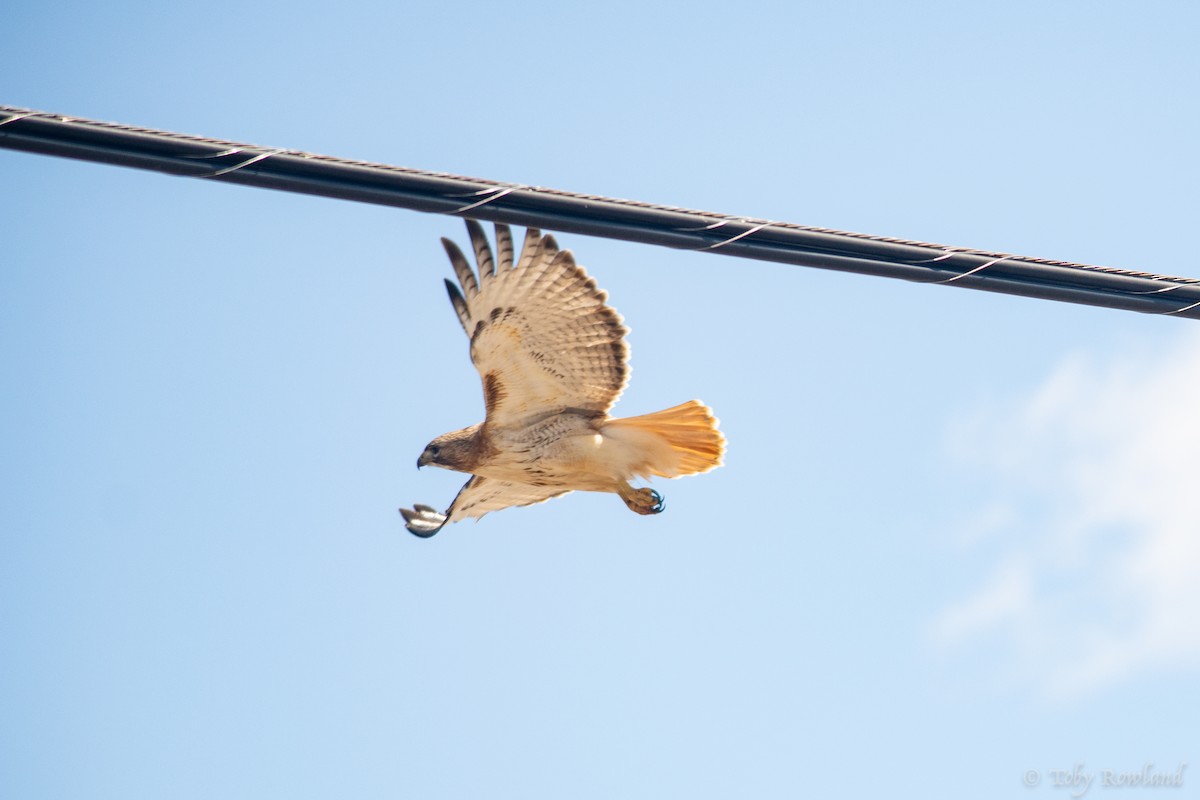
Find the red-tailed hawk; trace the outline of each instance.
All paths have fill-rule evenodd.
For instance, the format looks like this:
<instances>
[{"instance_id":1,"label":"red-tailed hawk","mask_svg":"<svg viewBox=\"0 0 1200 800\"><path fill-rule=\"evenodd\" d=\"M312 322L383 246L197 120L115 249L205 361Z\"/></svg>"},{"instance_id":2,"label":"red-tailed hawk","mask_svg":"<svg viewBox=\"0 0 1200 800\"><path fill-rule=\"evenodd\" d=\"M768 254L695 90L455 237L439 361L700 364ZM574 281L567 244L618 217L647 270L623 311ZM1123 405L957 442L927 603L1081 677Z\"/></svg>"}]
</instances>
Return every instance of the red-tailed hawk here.
<instances>
[{"instance_id":1,"label":"red-tailed hawk","mask_svg":"<svg viewBox=\"0 0 1200 800\"><path fill-rule=\"evenodd\" d=\"M466 221L479 272L477 277L460 249L449 239L441 239L462 289L446 279L450 300L470 341L470 356L482 379L486 416L484 422L434 438L419 457L417 467L432 465L472 475L443 515L425 504L400 510L409 531L424 538L435 534L447 523L510 507L538 503L574 490L616 492L630 509L642 515L662 512L664 499L655 490L630 486L631 478L676 477L704 472L719 466L726 444L711 410L697 399L653 414L619 419L607 415L629 379L628 350L621 316L605 303L607 296L565 250L559 250L553 237L530 228L516 262L510 228L496 224L497 259L479 223Z\"/></svg>"}]
</instances>

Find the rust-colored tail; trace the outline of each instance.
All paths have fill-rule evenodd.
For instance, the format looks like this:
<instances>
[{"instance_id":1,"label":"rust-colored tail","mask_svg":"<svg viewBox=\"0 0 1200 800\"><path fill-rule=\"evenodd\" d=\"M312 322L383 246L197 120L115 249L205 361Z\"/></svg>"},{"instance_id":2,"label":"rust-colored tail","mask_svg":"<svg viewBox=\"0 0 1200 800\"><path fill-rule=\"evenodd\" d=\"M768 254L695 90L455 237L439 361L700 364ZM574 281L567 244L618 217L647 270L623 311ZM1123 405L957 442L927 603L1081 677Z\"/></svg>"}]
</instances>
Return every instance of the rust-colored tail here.
<instances>
[{"instance_id":1,"label":"rust-colored tail","mask_svg":"<svg viewBox=\"0 0 1200 800\"><path fill-rule=\"evenodd\" d=\"M718 428L719 423L710 409L697 399L654 413L634 417L611 419L606 427L652 435L654 439L669 446L669 451L649 456L640 472L670 478L705 472L720 466L725 448L725 440Z\"/></svg>"}]
</instances>

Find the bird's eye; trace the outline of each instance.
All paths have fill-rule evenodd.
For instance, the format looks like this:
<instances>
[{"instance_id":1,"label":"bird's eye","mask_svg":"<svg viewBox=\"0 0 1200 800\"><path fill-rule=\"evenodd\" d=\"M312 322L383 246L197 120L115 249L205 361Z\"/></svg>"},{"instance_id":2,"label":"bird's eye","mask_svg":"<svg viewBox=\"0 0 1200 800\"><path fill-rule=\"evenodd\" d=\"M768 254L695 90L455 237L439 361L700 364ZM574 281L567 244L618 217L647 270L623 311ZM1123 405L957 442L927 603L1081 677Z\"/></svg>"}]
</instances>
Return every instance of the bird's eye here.
<instances>
[{"instance_id":1,"label":"bird's eye","mask_svg":"<svg viewBox=\"0 0 1200 800\"><path fill-rule=\"evenodd\" d=\"M435 445L431 445L429 449L431 454L436 457L440 454L440 447Z\"/></svg>"}]
</instances>

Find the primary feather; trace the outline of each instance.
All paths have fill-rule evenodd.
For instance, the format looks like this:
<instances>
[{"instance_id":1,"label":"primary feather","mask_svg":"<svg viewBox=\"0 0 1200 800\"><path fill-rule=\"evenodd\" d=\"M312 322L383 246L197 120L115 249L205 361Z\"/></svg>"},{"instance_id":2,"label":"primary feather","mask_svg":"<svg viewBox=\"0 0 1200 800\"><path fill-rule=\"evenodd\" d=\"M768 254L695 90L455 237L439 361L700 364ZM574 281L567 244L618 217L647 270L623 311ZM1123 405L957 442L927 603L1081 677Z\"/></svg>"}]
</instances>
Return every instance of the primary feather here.
<instances>
[{"instance_id":1,"label":"primary feather","mask_svg":"<svg viewBox=\"0 0 1200 800\"><path fill-rule=\"evenodd\" d=\"M634 489L628 481L635 476L675 477L706 471L720 465L725 443L711 410L696 400L658 413L613 420L607 414L629 379L627 331L618 313L607 304L607 296L567 250L560 250L553 237L529 228L515 264L512 234L506 225L496 225L497 257L478 222L466 224L478 274L459 247L447 238L442 240L458 282L445 281L451 303L469 341L469 352L483 385L485 421L441 436L429 444L418 462L472 474L444 516L425 507L402 511L411 532L429 537L445 523L510 506L534 504L573 490L614 491L638 514L662 511L661 496L649 489Z\"/></svg>"}]
</instances>

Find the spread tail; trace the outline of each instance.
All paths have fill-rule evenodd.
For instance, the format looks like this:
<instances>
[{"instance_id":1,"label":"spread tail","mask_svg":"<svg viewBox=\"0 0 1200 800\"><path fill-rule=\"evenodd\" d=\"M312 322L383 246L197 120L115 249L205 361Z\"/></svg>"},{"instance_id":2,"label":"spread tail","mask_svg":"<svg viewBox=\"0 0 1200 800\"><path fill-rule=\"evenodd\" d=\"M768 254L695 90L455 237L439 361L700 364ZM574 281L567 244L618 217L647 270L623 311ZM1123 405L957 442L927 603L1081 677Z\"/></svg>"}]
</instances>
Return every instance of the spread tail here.
<instances>
[{"instance_id":1,"label":"spread tail","mask_svg":"<svg viewBox=\"0 0 1200 800\"><path fill-rule=\"evenodd\" d=\"M692 400L680 405L654 413L634 417L613 419L606 424L605 433L616 438L638 443L645 459L635 466L635 472L647 476L676 477L706 472L721 465L726 442L718 427L719 423L710 409L698 400Z\"/></svg>"}]
</instances>

